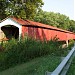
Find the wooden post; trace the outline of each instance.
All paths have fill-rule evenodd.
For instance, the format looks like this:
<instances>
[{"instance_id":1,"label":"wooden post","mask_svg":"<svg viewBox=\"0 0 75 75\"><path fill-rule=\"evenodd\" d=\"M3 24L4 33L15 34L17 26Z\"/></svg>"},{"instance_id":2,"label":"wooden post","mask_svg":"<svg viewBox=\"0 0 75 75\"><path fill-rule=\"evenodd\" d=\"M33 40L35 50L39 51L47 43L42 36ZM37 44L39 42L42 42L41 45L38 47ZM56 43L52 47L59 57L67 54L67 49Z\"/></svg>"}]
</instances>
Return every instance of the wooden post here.
<instances>
[{"instance_id":1,"label":"wooden post","mask_svg":"<svg viewBox=\"0 0 75 75\"><path fill-rule=\"evenodd\" d=\"M66 42L67 48L69 43L67 39Z\"/></svg>"},{"instance_id":2,"label":"wooden post","mask_svg":"<svg viewBox=\"0 0 75 75\"><path fill-rule=\"evenodd\" d=\"M0 41L1 39L1 26L0 28Z\"/></svg>"},{"instance_id":3,"label":"wooden post","mask_svg":"<svg viewBox=\"0 0 75 75\"><path fill-rule=\"evenodd\" d=\"M22 33L22 27L19 27L19 41L20 41Z\"/></svg>"}]
</instances>

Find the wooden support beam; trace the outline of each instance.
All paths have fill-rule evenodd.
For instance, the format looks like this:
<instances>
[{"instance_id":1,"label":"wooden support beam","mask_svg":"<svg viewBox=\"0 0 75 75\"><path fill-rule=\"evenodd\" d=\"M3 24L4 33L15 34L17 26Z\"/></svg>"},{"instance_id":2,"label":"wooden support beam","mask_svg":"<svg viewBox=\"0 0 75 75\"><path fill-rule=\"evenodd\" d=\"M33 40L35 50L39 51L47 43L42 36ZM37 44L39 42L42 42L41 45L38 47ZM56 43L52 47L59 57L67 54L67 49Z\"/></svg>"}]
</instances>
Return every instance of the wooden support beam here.
<instances>
[{"instance_id":1,"label":"wooden support beam","mask_svg":"<svg viewBox=\"0 0 75 75\"><path fill-rule=\"evenodd\" d=\"M67 48L69 44L69 41L67 39L66 42Z\"/></svg>"}]
</instances>

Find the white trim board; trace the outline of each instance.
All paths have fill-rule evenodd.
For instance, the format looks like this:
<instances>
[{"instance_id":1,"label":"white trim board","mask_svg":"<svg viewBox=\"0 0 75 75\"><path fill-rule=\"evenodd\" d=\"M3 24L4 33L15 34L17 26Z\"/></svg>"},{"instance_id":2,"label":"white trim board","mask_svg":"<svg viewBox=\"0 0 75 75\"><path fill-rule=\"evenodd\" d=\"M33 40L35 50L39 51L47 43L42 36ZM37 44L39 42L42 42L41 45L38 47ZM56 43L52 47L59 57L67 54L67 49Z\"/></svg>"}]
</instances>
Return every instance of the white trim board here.
<instances>
[{"instance_id":1,"label":"white trim board","mask_svg":"<svg viewBox=\"0 0 75 75\"><path fill-rule=\"evenodd\" d=\"M15 26L19 28L19 39L20 39L22 32L22 25L21 25L15 21L10 18L7 18L7 19L1 22L0 25L0 29L2 26L11 25Z\"/></svg>"}]
</instances>

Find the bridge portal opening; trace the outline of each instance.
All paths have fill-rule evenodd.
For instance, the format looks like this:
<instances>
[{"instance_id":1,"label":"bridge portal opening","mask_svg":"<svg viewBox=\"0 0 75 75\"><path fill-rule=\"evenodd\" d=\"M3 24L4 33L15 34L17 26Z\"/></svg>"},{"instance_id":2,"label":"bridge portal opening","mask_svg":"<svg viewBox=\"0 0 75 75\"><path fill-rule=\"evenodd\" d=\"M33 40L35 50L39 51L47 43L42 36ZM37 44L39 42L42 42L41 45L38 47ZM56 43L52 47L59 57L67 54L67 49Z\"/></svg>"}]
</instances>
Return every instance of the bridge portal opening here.
<instances>
[{"instance_id":1,"label":"bridge portal opening","mask_svg":"<svg viewBox=\"0 0 75 75\"><path fill-rule=\"evenodd\" d=\"M2 26L1 29L1 33L2 37L1 35L2 38L6 38L10 40L12 38L18 39L19 37L19 28L15 26L11 25L5 25L7 26Z\"/></svg>"}]
</instances>

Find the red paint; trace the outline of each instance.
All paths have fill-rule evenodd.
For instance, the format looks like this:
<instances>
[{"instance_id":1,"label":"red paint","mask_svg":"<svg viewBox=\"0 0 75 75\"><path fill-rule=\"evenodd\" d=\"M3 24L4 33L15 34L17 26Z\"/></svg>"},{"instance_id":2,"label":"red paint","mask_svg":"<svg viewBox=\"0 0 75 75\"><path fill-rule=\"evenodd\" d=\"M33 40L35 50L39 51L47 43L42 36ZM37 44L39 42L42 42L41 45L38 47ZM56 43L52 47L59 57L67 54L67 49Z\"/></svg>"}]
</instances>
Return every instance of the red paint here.
<instances>
[{"instance_id":1,"label":"red paint","mask_svg":"<svg viewBox=\"0 0 75 75\"><path fill-rule=\"evenodd\" d=\"M34 22L29 20L25 20L14 18L12 18L12 19L22 25L22 34L23 38L26 33L29 37L30 37L41 40L50 40L54 38L54 37L58 38L59 41L64 41L72 39L75 39L75 34L72 32L68 31L58 28L48 25L42 24L43 23Z\"/></svg>"},{"instance_id":2,"label":"red paint","mask_svg":"<svg viewBox=\"0 0 75 75\"><path fill-rule=\"evenodd\" d=\"M28 34L28 27L22 26L22 37L23 37Z\"/></svg>"},{"instance_id":3,"label":"red paint","mask_svg":"<svg viewBox=\"0 0 75 75\"><path fill-rule=\"evenodd\" d=\"M23 34L27 32L28 36L39 40L50 40L56 38L54 37L58 38L59 41L64 41L72 39L75 39L75 34L73 34L62 32L49 29L40 28L39 26L39 28L31 27L26 27L24 26L23 28L24 30L22 34ZM26 31L26 29L27 29L27 30Z\"/></svg>"}]
</instances>

